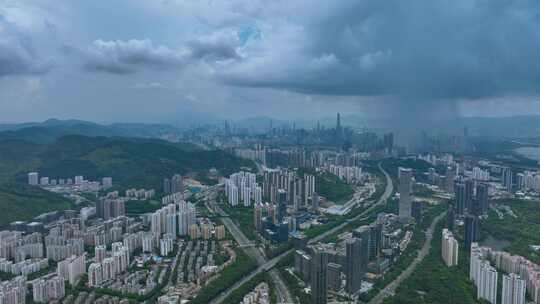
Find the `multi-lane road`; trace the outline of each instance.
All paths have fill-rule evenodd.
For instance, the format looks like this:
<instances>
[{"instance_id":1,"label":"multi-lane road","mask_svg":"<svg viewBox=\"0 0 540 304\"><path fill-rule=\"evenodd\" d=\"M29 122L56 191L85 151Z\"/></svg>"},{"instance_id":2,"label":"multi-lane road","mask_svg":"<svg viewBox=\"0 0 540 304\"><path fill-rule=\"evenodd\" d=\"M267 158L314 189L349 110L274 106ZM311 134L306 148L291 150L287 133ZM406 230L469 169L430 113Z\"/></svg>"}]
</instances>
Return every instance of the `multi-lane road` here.
<instances>
[{"instance_id":1,"label":"multi-lane road","mask_svg":"<svg viewBox=\"0 0 540 304\"><path fill-rule=\"evenodd\" d=\"M265 265L268 261L258 247L254 246L254 242L248 239L237 225L233 221L215 202L215 200L211 200L214 210L222 217L222 221L241 248L249 256L255 260L259 266ZM292 303L293 301L290 293L279 273L277 270L273 269L269 273L272 280L277 289L278 303ZM227 298L230 293L222 293L221 295L211 301L211 303L217 304L222 302ZM240 282L246 282L255 276L255 275L246 276L250 279L244 281L246 277ZM242 285L243 283L239 285L234 288L235 289Z\"/></svg>"},{"instance_id":2,"label":"multi-lane road","mask_svg":"<svg viewBox=\"0 0 540 304\"><path fill-rule=\"evenodd\" d=\"M382 303L384 299L388 296L393 296L398 286L406 279L411 276L421 261L426 257L430 250L433 237L433 233L438 222L444 218L447 212L443 212L434 219L426 232L426 238L424 243L416 258L414 260L400 275L381 290L368 304L378 304Z\"/></svg>"},{"instance_id":3,"label":"multi-lane road","mask_svg":"<svg viewBox=\"0 0 540 304\"><path fill-rule=\"evenodd\" d=\"M294 303L287 288L279 276L278 270L272 269L278 262L293 251L293 249L291 249L274 258L269 260L262 264L259 264L258 268L238 281L210 302L213 304L221 303L225 299L234 291L260 273L264 271L269 271L273 279L276 276L280 279L277 281L282 283L276 285L279 294L286 293L288 296L280 296L279 303ZM378 168L384 173L386 180L386 185L385 190L381 197L373 204L365 210L356 216L321 234L309 240L310 244L320 241L344 228L348 223L359 220L365 217L376 207L386 203L387 200L393 192L393 184L389 175L382 167L379 162ZM233 235L240 231L229 218L224 217L223 220L224 223L230 231L234 231ZM225 212L215 205L217 211L220 215L225 216ZM234 224L229 227L227 223ZM249 247L254 250L258 250L253 247Z\"/></svg>"},{"instance_id":4,"label":"multi-lane road","mask_svg":"<svg viewBox=\"0 0 540 304\"><path fill-rule=\"evenodd\" d=\"M368 215L372 210L381 205L386 203L387 199L389 198L393 191L393 185L392 180L387 172L382 168L381 163L379 163L378 166L380 170L384 173L386 180L386 185L384 193L381 196L376 203L373 204L365 210L356 216L352 218L347 220L335 227L309 240L310 244L318 242L335 233L342 229L348 224L355 221L362 219Z\"/></svg>"}]
</instances>

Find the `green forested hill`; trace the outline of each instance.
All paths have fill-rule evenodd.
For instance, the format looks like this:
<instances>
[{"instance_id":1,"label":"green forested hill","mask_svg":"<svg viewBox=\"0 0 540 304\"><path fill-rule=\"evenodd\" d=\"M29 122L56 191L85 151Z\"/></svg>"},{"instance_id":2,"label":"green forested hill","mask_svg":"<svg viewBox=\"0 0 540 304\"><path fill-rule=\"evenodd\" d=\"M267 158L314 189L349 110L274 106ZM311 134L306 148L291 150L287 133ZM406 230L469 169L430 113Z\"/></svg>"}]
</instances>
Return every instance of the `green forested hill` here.
<instances>
[{"instance_id":1,"label":"green forested hill","mask_svg":"<svg viewBox=\"0 0 540 304\"><path fill-rule=\"evenodd\" d=\"M157 140L149 140L125 138L93 137L71 135L62 137L49 144L34 144L19 140L0 141L0 168L2 172L0 176L3 180L14 180L22 183L26 182L26 172L37 170L41 176L48 176L52 178L64 178L82 175L90 179L96 179L106 176L112 176L114 183L122 187L152 187L159 189L164 178L176 173L186 174L206 171L214 166L223 174L229 174L237 170L242 166L253 166L250 161L242 160L223 151L214 151L194 150L191 145L186 149L180 144Z\"/></svg>"},{"instance_id":2,"label":"green forested hill","mask_svg":"<svg viewBox=\"0 0 540 304\"><path fill-rule=\"evenodd\" d=\"M49 145L38 156L41 163L37 170L44 176L57 177L64 177L78 175L84 175L91 179L95 179L105 176L112 176L114 181L122 187L154 187L157 191L161 187L163 178L168 177L176 173L186 174L206 171L214 166L223 174L229 174L239 169L240 166L251 166L251 162L242 160L222 151L185 150L181 144L172 144L167 142L154 140L150 141L119 138L87 137L81 136L66 136Z\"/></svg>"},{"instance_id":3,"label":"green forested hill","mask_svg":"<svg viewBox=\"0 0 540 304\"><path fill-rule=\"evenodd\" d=\"M0 209L9 205L12 211L5 217L8 221L19 219L22 210L18 210L19 204L15 204L16 198L29 191L24 187L18 192L5 196L6 190L12 189L14 184L22 187L27 181L27 171L37 171L42 176L48 176L52 178L72 178L76 175L82 175L89 179L99 179L105 176L111 176L116 187L122 190L130 187L153 188L160 192L163 178L171 176L176 173L185 174L194 174L205 172L214 166L221 174L228 175L243 166L254 167L250 161L242 160L222 151L211 151L195 150L192 146L157 140L138 139L114 137L91 137L75 135L63 136L49 144L36 144L21 140L10 140L0 141ZM40 206L50 206L52 210L58 208L58 197L45 197L39 202ZM0 224L5 223L4 219L0 217ZM48 210L39 209L40 213ZM31 212L32 216L37 214Z\"/></svg>"},{"instance_id":4,"label":"green forested hill","mask_svg":"<svg viewBox=\"0 0 540 304\"><path fill-rule=\"evenodd\" d=\"M25 184L14 183L0 184L0 227L5 227L11 222L17 220L27 221L40 214L55 210L64 210L71 208L71 203L60 195L43 190L38 187L32 187Z\"/></svg>"},{"instance_id":5,"label":"green forested hill","mask_svg":"<svg viewBox=\"0 0 540 304\"><path fill-rule=\"evenodd\" d=\"M180 131L173 126L162 124L117 123L108 125L103 125L87 121L77 120L66 120L50 119L44 122L36 123L6 124L0 124L0 140L15 139L20 139L32 142L45 144L50 143L63 136L70 135L97 136L114 136L127 137L150 138L159 138L164 135L176 134Z\"/></svg>"}]
</instances>

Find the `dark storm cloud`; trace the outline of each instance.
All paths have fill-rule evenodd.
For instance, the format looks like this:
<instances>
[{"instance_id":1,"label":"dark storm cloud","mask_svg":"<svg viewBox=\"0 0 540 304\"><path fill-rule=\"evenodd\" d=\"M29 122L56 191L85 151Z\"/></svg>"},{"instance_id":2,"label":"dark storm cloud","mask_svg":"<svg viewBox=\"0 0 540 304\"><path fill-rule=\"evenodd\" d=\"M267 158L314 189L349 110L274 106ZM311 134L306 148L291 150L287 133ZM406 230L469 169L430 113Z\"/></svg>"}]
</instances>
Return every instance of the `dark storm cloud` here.
<instances>
[{"instance_id":1,"label":"dark storm cloud","mask_svg":"<svg viewBox=\"0 0 540 304\"><path fill-rule=\"evenodd\" d=\"M238 39L235 33L225 32L218 32L215 34L199 38L188 42L182 47L178 49L173 49L163 45L155 46L150 39L141 40L133 39L126 41L119 40L113 41L96 40L87 50L81 52L86 60L84 66L87 70L117 74L130 74L146 68L157 69L168 69L181 68L188 64L199 60L210 61L215 61L240 58L235 49L238 45Z\"/></svg>"},{"instance_id":2,"label":"dark storm cloud","mask_svg":"<svg viewBox=\"0 0 540 304\"><path fill-rule=\"evenodd\" d=\"M51 116L93 119L126 119L159 120L172 115L171 109L184 107L186 103L217 116L246 117L256 114L280 117L322 116L335 111L363 111L369 115L394 115L403 127L416 118L453 116L465 113L485 113L483 107L493 109L492 115L510 115L529 112L540 113L540 68L540 0L351 0L329 1L297 0L156 1L140 0L118 0L112 5L103 5L98 1L64 1L61 6L54 0L0 0L0 85L0 120L37 119ZM166 106L146 108L148 100L166 102Z\"/></svg>"},{"instance_id":3,"label":"dark storm cloud","mask_svg":"<svg viewBox=\"0 0 540 304\"><path fill-rule=\"evenodd\" d=\"M240 57L236 51L235 46L226 43L218 42L211 42L196 40L189 43L190 49L192 53L193 58L206 59L222 60L223 59L235 59Z\"/></svg>"},{"instance_id":4,"label":"dark storm cloud","mask_svg":"<svg viewBox=\"0 0 540 304\"><path fill-rule=\"evenodd\" d=\"M540 1L528 0L511 1L505 0L458 0L454 1L440 0L385 1L366 0L362 1L337 1L316 6L306 4L305 10L294 17L289 12L289 21L263 34L262 44L267 48L266 55L249 57L241 63L221 72L223 82L239 86L278 88L306 93L346 95L392 95L410 98L433 99L479 98L509 94L537 94L540 89Z\"/></svg>"},{"instance_id":5,"label":"dark storm cloud","mask_svg":"<svg viewBox=\"0 0 540 304\"><path fill-rule=\"evenodd\" d=\"M49 63L42 60L34 50L31 39L18 30L16 26L10 23L0 14L0 77L9 75L32 74L41 74L47 72L50 67Z\"/></svg>"},{"instance_id":6,"label":"dark storm cloud","mask_svg":"<svg viewBox=\"0 0 540 304\"><path fill-rule=\"evenodd\" d=\"M132 39L127 41L115 40L117 41L110 41L96 40L84 53L87 60L84 67L91 71L106 72L116 74L126 74L133 73L142 68L163 69L167 69L180 67L185 64L188 55L185 51L179 50L174 50L164 46L155 46L149 39L141 40Z\"/></svg>"}]
</instances>

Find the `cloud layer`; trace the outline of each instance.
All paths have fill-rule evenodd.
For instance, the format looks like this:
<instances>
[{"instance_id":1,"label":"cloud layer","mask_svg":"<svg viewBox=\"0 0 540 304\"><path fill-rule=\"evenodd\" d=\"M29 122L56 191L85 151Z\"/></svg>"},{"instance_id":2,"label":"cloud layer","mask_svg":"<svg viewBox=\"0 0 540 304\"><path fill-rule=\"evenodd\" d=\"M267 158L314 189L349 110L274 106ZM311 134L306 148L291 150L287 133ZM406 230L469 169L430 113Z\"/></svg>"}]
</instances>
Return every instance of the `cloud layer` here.
<instances>
[{"instance_id":1,"label":"cloud layer","mask_svg":"<svg viewBox=\"0 0 540 304\"><path fill-rule=\"evenodd\" d=\"M149 39L139 40L133 39L126 41L119 40L111 41L104 41L100 39L94 41L84 54L86 58L85 68L91 71L99 71L117 74L126 74L135 72L139 69L145 68L160 69L168 69L184 65L188 56L187 51L177 50L173 50L167 47L161 45L155 46Z\"/></svg>"},{"instance_id":2,"label":"cloud layer","mask_svg":"<svg viewBox=\"0 0 540 304\"><path fill-rule=\"evenodd\" d=\"M385 111L393 107L404 113L418 113L419 108L444 112L466 111L466 105L477 107L473 112L481 111L481 104L507 103L504 115L511 107L511 100L530 101L532 110L540 113L536 102L540 92L540 3L536 0L387 0L352 0L315 2L306 0L270 1L254 0L196 1L170 0L165 1L117 0L114 5L104 6L92 1L72 1L60 6L53 0L5 0L0 3L0 87L16 90L26 90L28 82L41 84L30 94L33 100L43 100L41 115L70 116L81 113L90 117L101 117L123 111L98 112L101 108L124 109L134 104L144 105L150 100L165 103L148 114L133 106L131 118L163 119L186 110L185 103L196 104L197 110L219 116L286 115L306 115L336 111L335 104L347 110L380 108ZM292 111L282 114L284 105L291 107ZM23 107L25 99L15 101Z\"/></svg>"},{"instance_id":3,"label":"cloud layer","mask_svg":"<svg viewBox=\"0 0 540 304\"><path fill-rule=\"evenodd\" d=\"M26 74L40 74L48 71L50 64L39 57L32 43L31 39L23 32L18 29L17 26L6 20L4 16L0 14L0 77L4 76Z\"/></svg>"},{"instance_id":4,"label":"cloud layer","mask_svg":"<svg viewBox=\"0 0 540 304\"><path fill-rule=\"evenodd\" d=\"M253 56L223 73L223 77L231 84L243 86L282 88L306 93L348 95L394 95L405 98L443 99L448 98L478 98L508 94L539 93L540 63L539 57L540 43L540 1L462 0L454 1L436 0L388 1L366 0L362 1L337 1L316 6L305 3L304 17L294 18L295 10L283 10L287 20L274 26L267 32L263 32L263 41L253 48ZM263 56L255 55L263 48Z\"/></svg>"},{"instance_id":5,"label":"cloud layer","mask_svg":"<svg viewBox=\"0 0 540 304\"><path fill-rule=\"evenodd\" d=\"M236 32L228 31L224 32L218 32L189 41L177 49L173 49L162 45L154 45L150 39L137 40L139 39L105 41L100 39L96 40L87 48L81 52L85 61L84 67L90 71L106 72L116 74L129 74L147 68L162 70L167 69L176 69L181 68L190 63L195 63L198 61L215 62L219 61L240 59L237 49L239 46L239 39Z\"/></svg>"}]
</instances>

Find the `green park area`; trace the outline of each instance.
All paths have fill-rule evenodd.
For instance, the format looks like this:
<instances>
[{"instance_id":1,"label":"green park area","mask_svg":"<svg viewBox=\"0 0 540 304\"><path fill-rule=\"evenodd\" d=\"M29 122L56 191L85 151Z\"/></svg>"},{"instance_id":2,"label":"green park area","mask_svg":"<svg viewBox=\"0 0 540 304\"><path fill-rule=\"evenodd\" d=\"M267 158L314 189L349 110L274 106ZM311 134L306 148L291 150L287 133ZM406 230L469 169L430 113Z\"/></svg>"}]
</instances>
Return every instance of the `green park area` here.
<instances>
[{"instance_id":1,"label":"green park area","mask_svg":"<svg viewBox=\"0 0 540 304\"><path fill-rule=\"evenodd\" d=\"M445 204L432 205L424 204L424 210L421 222L407 229L408 230L412 231L413 235L409 244L403 253L399 256L398 260L394 263L381 279L376 281L371 291L365 294L361 295L360 299L364 301L368 301L378 293L382 289L399 276L417 257L421 248L426 240L426 231L436 217L442 213L446 208ZM387 207L386 212L394 212L397 207L397 200L391 200Z\"/></svg>"},{"instance_id":2,"label":"green park area","mask_svg":"<svg viewBox=\"0 0 540 304\"><path fill-rule=\"evenodd\" d=\"M444 226L444 220L439 223L435 230L432 242L432 246L428 254L425 258L418 266L413 274L400 284L396 292L395 296L385 299L384 304L420 304L424 303L441 304L457 304L480 303L476 299L476 291L474 286L468 278L469 270L469 256L466 250L461 249L459 253L459 262L458 266L448 268L444 263L441 257L441 252L442 230Z\"/></svg>"},{"instance_id":3,"label":"green park area","mask_svg":"<svg viewBox=\"0 0 540 304\"><path fill-rule=\"evenodd\" d=\"M256 268L256 262L248 256L241 250L236 250L236 260L229 266L224 269L219 275L219 277L203 287L200 292L190 303L193 304L204 304L208 303L217 296ZM244 291L248 291L246 287Z\"/></svg>"},{"instance_id":4,"label":"green park area","mask_svg":"<svg viewBox=\"0 0 540 304\"><path fill-rule=\"evenodd\" d=\"M350 185L341 180L338 176L328 172L316 172L315 170L307 168L301 168L298 173L301 177L304 173L311 174L315 176L315 188L318 194L333 202L337 204L342 204L347 202L351 198L354 193L354 188Z\"/></svg>"},{"instance_id":5,"label":"green park area","mask_svg":"<svg viewBox=\"0 0 540 304\"><path fill-rule=\"evenodd\" d=\"M133 200L126 202L125 206L127 215L138 215L142 214L155 212L157 210L162 207L160 202L156 200Z\"/></svg>"},{"instance_id":6,"label":"green park area","mask_svg":"<svg viewBox=\"0 0 540 304\"><path fill-rule=\"evenodd\" d=\"M498 245L503 243L502 249L513 254L524 256L534 262L540 264L540 252L532 250L529 245L540 245L540 201L512 199L507 199L503 200L496 200L491 203L492 206L499 206L504 205L509 207L516 217L500 208L503 217L501 219L494 210L489 210L489 218L481 223L481 235L482 241L490 243L496 242Z\"/></svg>"}]
</instances>

